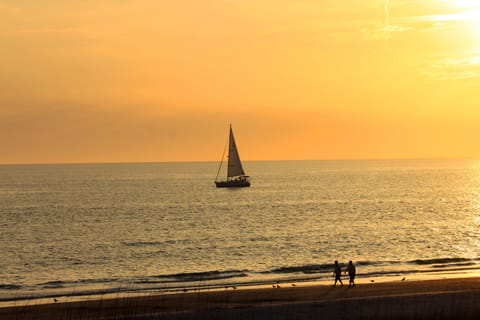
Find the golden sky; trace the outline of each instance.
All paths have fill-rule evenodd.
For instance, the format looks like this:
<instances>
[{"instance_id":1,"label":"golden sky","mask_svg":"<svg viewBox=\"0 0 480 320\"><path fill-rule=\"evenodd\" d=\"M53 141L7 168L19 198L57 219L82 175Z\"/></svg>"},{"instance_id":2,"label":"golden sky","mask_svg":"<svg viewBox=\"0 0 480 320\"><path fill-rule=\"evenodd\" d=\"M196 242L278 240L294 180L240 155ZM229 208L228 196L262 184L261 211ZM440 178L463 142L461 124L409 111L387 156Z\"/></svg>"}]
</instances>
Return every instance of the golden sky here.
<instances>
[{"instance_id":1,"label":"golden sky","mask_svg":"<svg viewBox=\"0 0 480 320\"><path fill-rule=\"evenodd\" d=\"M472 0L181 0L0 0L0 163L181 161L219 161L226 143L229 122L233 125L242 160L480 157L480 1Z\"/></svg>"}]
</instances>

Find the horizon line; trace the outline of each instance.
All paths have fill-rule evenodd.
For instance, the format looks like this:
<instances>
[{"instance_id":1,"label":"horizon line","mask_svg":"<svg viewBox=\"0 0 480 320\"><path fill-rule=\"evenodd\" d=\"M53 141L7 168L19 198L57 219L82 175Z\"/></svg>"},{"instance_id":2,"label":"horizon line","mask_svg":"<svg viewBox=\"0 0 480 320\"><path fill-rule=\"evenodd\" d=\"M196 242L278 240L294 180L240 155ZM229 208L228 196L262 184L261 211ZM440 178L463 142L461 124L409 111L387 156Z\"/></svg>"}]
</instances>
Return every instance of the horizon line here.
<instances>
[{"instance_id":1,"label":"horizon line","mask_svg":"<svg viewBox=\"0 0 480 320\"><path fill-rule=\"evenodd\" d=\"M300 162L313 161L326 161L324 162L333 161L438 161L469 160L471 161L480 160L480 157L406 157L392 158L387 157L383 158L335 158L313 159L271 159L263 160L257 159L243 160L241 161L246 163L251 162L292 162L296 161ZM218 160L168 160L164 161L93 161L79 162L75 161L61 162L6 162L4 163L0 162L0 166L29 165L74 165L109 164L149 164L172 163L218 163Z\"/></svg>"}]
</instances>

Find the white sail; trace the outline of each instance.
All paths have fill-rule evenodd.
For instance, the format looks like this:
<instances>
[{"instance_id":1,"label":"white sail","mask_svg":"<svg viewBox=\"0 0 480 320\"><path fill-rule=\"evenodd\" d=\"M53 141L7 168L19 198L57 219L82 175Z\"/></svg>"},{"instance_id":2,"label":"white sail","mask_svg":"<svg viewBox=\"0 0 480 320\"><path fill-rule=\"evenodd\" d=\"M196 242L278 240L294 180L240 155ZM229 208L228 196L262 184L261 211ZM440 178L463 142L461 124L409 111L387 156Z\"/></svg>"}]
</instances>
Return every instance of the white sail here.
<instances>
[{"instance_id":1,"label":"white sail","mask_svg":"<svg viewBox=\"0 0 480 320\"><path fill-rule=\"evenodd\" d=\"M230 177L243 176L245 175L240 159L236 145L233 133L231 126L230 127L229 145L228 164L228 170L227 175L230 179Z\"/></svg>"}]
</instances>

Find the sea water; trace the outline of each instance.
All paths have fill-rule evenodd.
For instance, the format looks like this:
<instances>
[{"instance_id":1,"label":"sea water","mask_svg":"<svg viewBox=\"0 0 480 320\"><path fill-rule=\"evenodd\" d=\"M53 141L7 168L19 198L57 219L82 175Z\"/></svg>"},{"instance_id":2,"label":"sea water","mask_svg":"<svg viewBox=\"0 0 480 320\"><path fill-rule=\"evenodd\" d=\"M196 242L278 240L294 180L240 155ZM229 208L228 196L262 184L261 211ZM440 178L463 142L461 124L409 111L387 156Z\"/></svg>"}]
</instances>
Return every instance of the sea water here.
<instances>
[{"instance_id":1,"label":"sea water","mask_svg":"<svg viewBox=\"0 0 480 320\"><path fill-rule=\"evenodd\" d=\"M345 265L351 259L357 264L358 278L387 276L394 278L440 272L480 272L480 163L470 160L387 160L381 161L305 161L245 162L244 167L251 176L252 187L238 189L216 188L214 182L218 163L77 164L41 165L0 165L0 302L20 299L127 291L162 292L176 290L298 281L319 281L331 278L334 259Z\"/></svg>"}]
</instances>

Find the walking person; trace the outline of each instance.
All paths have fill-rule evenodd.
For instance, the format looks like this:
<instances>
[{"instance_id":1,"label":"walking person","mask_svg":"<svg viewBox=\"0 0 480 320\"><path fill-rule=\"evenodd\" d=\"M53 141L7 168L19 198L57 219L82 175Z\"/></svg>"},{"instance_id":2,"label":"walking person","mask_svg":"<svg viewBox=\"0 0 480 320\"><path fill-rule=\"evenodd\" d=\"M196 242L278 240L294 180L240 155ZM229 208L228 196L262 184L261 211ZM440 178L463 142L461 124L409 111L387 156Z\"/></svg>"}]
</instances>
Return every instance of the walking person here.
<instances>
[{"instance_id":1,"label":"walking person","mask_svg":"<svg viewBox=\"0 0 480 320\"><path fill-rule=\"evenodd\" d=\"M355 286L354 279L355 281L356 269L356 268L352 261L350 260L346 270L345 273L349 272L348 273L349 277L349 287L352 286L352 287Z\"/></svg>"},{"instance_id":2,"label":"walking person","mask_svg":"<svg viewBox=\"0 0 480 320\"><path fill-rule=\"evenodd\" d=\"M333 284L334 288L339 280L340 283L342 287L343 285L343 283L341 279L341 269L337 260L335 260L334 265L334 274L335 278L334 285Z\"/></svg>"}]
</instances>

